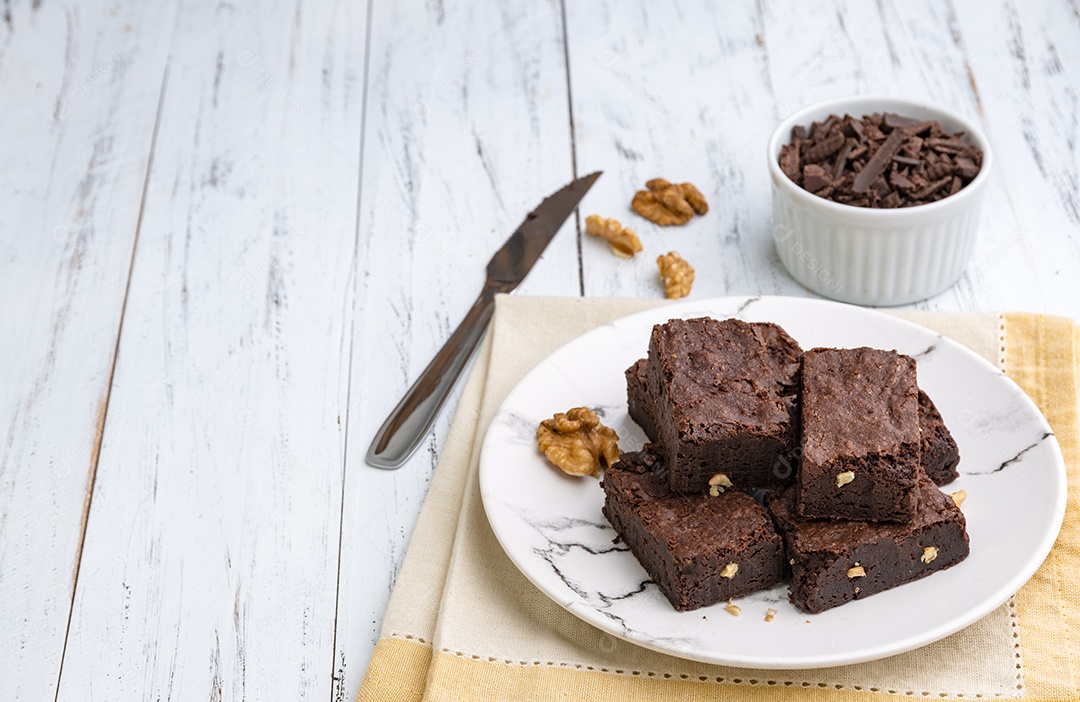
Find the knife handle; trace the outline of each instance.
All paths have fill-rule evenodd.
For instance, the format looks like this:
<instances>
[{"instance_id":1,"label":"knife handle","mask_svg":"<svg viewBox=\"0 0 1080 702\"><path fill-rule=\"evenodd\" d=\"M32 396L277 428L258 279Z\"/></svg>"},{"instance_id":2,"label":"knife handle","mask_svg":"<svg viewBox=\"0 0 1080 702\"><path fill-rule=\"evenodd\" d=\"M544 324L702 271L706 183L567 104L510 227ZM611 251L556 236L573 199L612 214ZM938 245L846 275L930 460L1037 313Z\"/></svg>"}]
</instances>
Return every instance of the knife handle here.
<instances>
[{"instance_id":1,"label":"knife handle","mask_svg":"<svg viewBox=\"0 0 1080 702\"><path fill-rule=\"evenodd\" d=\"M483 335L494 311L495 291L491 286L486 286L457 328L378 430L367 452L366 460L370 465L384 469L395 469L401 466L418 447L432 425L461 372L469 360Z\"/></svg>"}]
</instances>

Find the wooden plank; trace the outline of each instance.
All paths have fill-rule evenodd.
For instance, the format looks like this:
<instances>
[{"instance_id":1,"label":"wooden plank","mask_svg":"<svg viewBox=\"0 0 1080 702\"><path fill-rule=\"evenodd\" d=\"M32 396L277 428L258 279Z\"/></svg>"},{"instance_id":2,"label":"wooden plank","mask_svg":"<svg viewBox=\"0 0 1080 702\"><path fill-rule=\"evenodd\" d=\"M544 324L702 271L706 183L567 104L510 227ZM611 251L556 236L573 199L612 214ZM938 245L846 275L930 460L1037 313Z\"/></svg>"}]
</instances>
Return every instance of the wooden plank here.
<instances>
[{"instance_id":1,"label":"wooden plank","mask_svg":"<svg viewBox=\"0 0 1080 702\"><path fill-rule=\"evenodd\" d=\"M571 149L559 2L518 3L497 7L478 2L431 3L415 1L374 4L360 226L360 252L342 546L335 699L351 700L356 694L378 631L385 605L453 411L454 397L419 453L398 471L380 471L364 464L364 455L375 431L464 314L480 290L487 261L533 206L572 178ZM520 290L526 294L578 295L578 263L574 223L572 219L559 233Z\"/></svg>"},{"instance_id":2,"label":"wooden plank","mask_svg":"<svg viewBox=\"0 0 1080 702\"><path fill-rule=\"evenodd\" d=\"M118 355L115 378L58 699L325 699L330 697L354 252L366 17L364 4L280 2L251 4L187 3L180 9L155 153Z\"/></svg>"},{"instance_id":3,"label":"wooden plank","mask_svg":"<svg viewBox=\"0 0 1080 702\"><path fill-rule=\"evenodd\" d=\"M996 156L1000 198L991 195L990 214L984 218L984 234L971 275L971 286L978 288L981 307L996 309L1033 309L1080 319L1080 297L1076 293L1076 271L1080 269L1080 158L1077 141L1079 119L1077 87L1080 83L1080 17L1068 3L999 3L956 2L949 17L955 45L961 52L969 79L969 90L976 94Z\"/></svg>"},{"instance_id":4,"label":"wooden plank","mask_svg":"<svg viewBox=\"0 0 1080 702\"><path fill-rule=\"evenodd\" d=\"M171 12L167 6L152 14L136 2L5 2L0 23L0 134L0 297L6 302L0 306L0 447L0 699L53 699L58 681L108 397L115 350L164 71Z\"/></svg>"}]
</instances>

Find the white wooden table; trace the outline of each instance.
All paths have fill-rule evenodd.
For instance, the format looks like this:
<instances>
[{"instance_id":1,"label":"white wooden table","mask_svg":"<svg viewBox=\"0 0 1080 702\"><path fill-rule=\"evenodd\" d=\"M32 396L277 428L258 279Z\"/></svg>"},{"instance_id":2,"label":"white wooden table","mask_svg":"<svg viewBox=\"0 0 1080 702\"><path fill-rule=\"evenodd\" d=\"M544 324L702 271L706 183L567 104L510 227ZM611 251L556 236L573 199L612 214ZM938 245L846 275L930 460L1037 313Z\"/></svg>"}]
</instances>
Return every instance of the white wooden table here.
<instances>
[{"instance_id":1,"label":"white wooden table","mask_svg":"<svg viewBox=\"0 0 1080 702\"><path fill-rule=\"evenodd\" d=\"M606 170L582 209L629 219L628 198L648 178L659 175L698 183L713 205L710 214L677 231L637 226L649 256L624 263L569 221L520 290L522 294L659 297L655 252L676 248L698 268L695 297L750 293L806 295L782 270L772 249L764 141L777 119L809 101L873 91L927 99L976 118L989 134L998 160L975 261L956 287L916 307L936 310L1023 309L1080 317L1080 9L1075 0L804 2L433 1L228 3L116 0L5 0L0 7L0 652L0 700L352 699L360 685L389 593L451 418L446 411L420 452L400 471L376 471L362 460L374 431L479 291L486 259L535 203L578 173Z\"/></svg>"}]
</instances>

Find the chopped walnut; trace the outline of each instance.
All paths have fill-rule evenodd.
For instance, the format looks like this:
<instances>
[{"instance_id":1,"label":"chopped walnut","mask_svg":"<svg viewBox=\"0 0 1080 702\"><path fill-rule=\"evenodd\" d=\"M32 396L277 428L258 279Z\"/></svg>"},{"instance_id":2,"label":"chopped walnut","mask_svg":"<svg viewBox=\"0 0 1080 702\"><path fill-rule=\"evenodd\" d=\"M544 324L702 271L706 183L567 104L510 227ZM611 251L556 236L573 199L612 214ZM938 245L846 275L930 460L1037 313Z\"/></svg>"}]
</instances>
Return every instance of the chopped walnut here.
<instances>
[{"instance_id":1,"label":"chopped walnut","mask_svg":"<svg viewBox=\"0 0 1080 702\"><path fill-rule=\"evenodd\" d=\"M837 474L835 481L838 488L850 483L855 479L855 475L853 471L845 471Z\"/></svg>"},{"instance_id":2,"label":"chopped walnut","mask_svg":"<svg viewBox=\"0 0 1080 702\"><path fill-rule=\"evenodd\" d=\"M936 548L932 546L924 547L921 559L920 557L921 562L928 564L935 560L938 556L938 552Z\"/></svg>"},{"instance_id":3,"label":"chopped walnut","mask_svg":"<svg viewBox=\"0 0 1080 702\"><path fill-rule=\"evenodd\" d=\"M665 286L665 297L669 299L678 299L689 294L694 281L695 269L676 252L672 251L657 258L658 267Z\"/></svg>"},{"instance_id":4,"label":"chopped walnut","mask_svg":"<svg viewBox=\"0 0 1080 702\"><path fill-rule=\"evenodd\" d=\"M741 608L731 602L733 601L729 598L728 602L725 607L726 611L727 611L734 616L740 616L741 612Z\"/></svg>"},{"instance_id":5,"label":"chopped walnut","mask_svg":"<svg viewBox=\"0 0 1080 702\"><path fill-rule=\"evenodd\" d=\"M628 228L624 228L621 223L612 218L605 218L595 214L586 217L586 233L604 239L610 246L613 253L621 258L632 258L635 253L642 251L642 245L635 232Z\"/></svg>"},{"instance_id":6,"label":"chopped walnut","mask_svg":"<svg viewBox=\"0 0 1080 702\"><path fill-rule=\"evenodd\" d=\"M737 573L739 568L737 563L728 563L723 569L720 573L721 577L732 579Z\"/></svg>"},{"instance_id":7,"label":"chopped walnut","mask_svg":"<svg viewBox=\"0 0 1080 702\"><path fill-rule=\"evenodd\" d=\"M679 225L686 224L694 215L691 207L688 212L679 212L671 210L666 206L658 193L648 190L643 190L636 193L633 198L631 205L634 211L643 217L662 226Z\"/></svg>"},{"instance_id":8,"label":"chopped walnut","mask_svg":"<svg viewBox=\"0 0 1080 702\"><path fill-rule=\"evenodd\" d=\"M777 614L777 610L773 608L768 608L766 612L764 620L767 622L772 622Z\"/></svg>"},{"instance_id":9,"label":"chopped walnut","mask_svg":"<svg viewBox=\"0 0 1080 702\"><path fill-rule=\"evenodd\" d=\"M709 486L709 492L710 496L714 497L718 497L721 493L722 489L717 486Z\"/></svg>"},{"instance_id":10,"label":"chopped walnut","mask_svg":"<svg viewBox=\"0 0 1080 702\"><path fill-rule=\"evenodd\" d=\"M721 488L728 488L733 487L733 484L729 478L723 473L717 473L711 477L708 483L711 486L715 486Z\"/></svg>"},{"instance_id":11,"label":"chopped walnut","mask_svg":"<svg viewBox=\"0 0 1080 702\"><path fill-rule=\"evenodd\" d=\"M551 419L543 420L536 432L538 446L550 462L568 474L579 476L599 476L601 468L606 468L619 460L620 452L617 443L619 437L614 430L603 425L595 412L585 407L576 407L565 413L558 413Z\"/></svg>"},{"instance_id":12,"label":"chopped walnut","mask_svg":"<svg viewBox=\"0 0 1080 702\"><path fill-rule=\"evenodd\" d=\"M957 507L961 507L963 503L967 498L967 494L965 490L962 489L949 494L952 499Z\"/></svg>"},{"instance_id":13,"label":"chopped walnut","mask_svg":"<svg viewBox=\"0 0 1080 702\"><path fill-rule=\"evenodd\" d=\"M847 577L851 579L859 577L864 577L866 574L864 567L857 565L847 570Z\"/></svg>"}]
</instances>

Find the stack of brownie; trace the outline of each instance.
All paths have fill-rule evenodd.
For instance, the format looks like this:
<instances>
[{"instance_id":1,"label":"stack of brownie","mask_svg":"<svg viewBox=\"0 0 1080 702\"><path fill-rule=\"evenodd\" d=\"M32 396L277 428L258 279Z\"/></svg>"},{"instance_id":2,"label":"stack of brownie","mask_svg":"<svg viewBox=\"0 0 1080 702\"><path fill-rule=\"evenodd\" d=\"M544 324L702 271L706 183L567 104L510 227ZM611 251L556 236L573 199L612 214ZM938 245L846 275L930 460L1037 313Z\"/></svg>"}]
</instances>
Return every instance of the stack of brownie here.
<instances>
[{"instance_id":1,"label":"stack of brownie","mask_svg":"<svg viewBox=\"0 0 1080 702\"><path fill-rule=\"evenodd\" d=\"M605 516L675 608L684 612L775 585L790 574L792 603L806 612L817 612L914 580L957 563L969 553L964 517L954 502L936 487L955 479L959 450L931 399L917 387L914 359L877 348L803 350L778 325L702 318L671 321L653 328L648 355L626 370L629 411L652 441L640 452L628 453L604 474ZM750 495L764 490L764 508Z\"/></svg>"}]
</instances>

